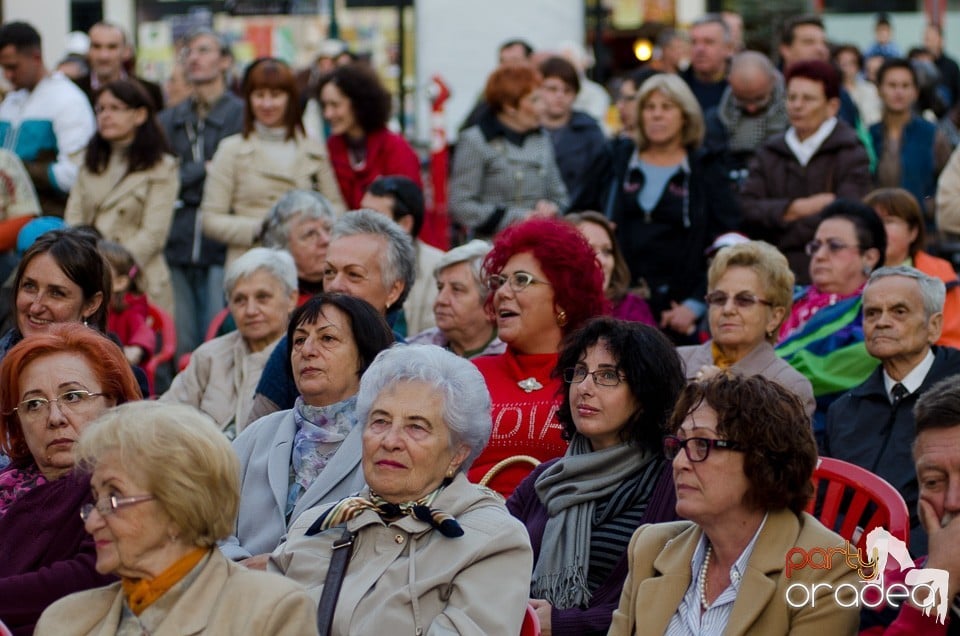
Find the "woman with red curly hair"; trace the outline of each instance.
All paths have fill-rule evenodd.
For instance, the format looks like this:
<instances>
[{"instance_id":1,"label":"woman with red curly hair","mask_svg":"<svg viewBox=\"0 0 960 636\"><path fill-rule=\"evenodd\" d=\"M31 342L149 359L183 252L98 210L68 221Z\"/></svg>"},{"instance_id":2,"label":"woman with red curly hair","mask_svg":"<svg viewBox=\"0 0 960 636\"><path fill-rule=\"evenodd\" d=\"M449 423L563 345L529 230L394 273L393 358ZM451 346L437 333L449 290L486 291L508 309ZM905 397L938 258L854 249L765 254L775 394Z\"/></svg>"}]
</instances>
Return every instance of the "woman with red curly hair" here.
<instances>
[{"instance_id":1,"label":"woman with red curly hair","mask_svg":"<svg viewBox=\"0 0 960 636\"><path fill-rule=\"evenodd\" d=\"M530 462L524 467L508 460L526 455L542 462L563 455L567 445L562 436L563 428L557 418L563 384L555 371L561 340L579 328L590 318L605 313L607 306L603 289L603 275L593 250L582 235L572 225L556 219L534 218L508 228L499 235L483 264L490 293L486 306L494 313L500 339L508 345L505 353L473 359L484 377L492 399L493 430L488 444L470 469L469 478L476 482L492 472L488 486L508 497L530 470ZM506 465L497 467L505 459Z\"/></svg>"}]
</instances>

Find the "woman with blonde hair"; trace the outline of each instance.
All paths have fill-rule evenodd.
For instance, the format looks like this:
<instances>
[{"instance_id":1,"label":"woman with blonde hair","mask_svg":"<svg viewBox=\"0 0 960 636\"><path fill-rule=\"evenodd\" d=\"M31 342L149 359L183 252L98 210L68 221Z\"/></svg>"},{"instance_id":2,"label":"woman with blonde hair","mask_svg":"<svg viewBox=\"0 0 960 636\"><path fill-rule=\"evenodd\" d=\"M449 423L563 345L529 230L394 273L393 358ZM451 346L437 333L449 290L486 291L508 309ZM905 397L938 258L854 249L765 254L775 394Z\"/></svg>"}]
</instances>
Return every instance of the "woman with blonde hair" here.
<instances>
[{"instance_id":1,"label":"woman with blonde hair","mask_svg":"<svg viewBox=\"0 0 960 636\"><path fill-rule=\"evenodd\" d=\"M682 79L669 73L649 77L640 87L637 98L638 124L634 147L624 147L597 165L582 195L571 208L599 210L616 225L616 238L626 256L631 275L630 287L646 287L650 293L649 302L656 321L677 344L693 344L697 321L707 311L704 304L706 261L705 250L717 235L738 228L740 215L739 207L719 167L704 160L700 149L705 131L703 116L695 97Z\"/></svg>"}]
</instances>

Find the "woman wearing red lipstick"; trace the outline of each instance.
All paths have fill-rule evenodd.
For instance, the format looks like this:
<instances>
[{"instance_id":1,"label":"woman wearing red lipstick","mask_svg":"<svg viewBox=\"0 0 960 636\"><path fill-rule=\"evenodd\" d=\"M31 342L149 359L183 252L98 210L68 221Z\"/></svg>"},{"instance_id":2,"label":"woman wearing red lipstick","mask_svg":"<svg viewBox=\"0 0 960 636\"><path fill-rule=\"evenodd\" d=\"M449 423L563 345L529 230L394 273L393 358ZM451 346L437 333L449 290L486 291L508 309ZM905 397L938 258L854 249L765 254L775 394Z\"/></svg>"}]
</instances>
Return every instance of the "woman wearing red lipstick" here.
<instances>
[{"instance_id":1,"label":"woman wearing red lipstick","mask_svg":"<svg viewBox=\"0 0 960 636\"><path fill-rule=\"evenodd\" d=\"M362 466L366 487L357 495L308 511L293 524L286 541L271 556L269 566L304 585L318 598L325 583L335 542L347 533L355 538L333 614L324 613L319 622L329 621L331 636L378 634L518 634L524 614L532 557L529 541L520 523L509 515L500 497L469 482L463 473L483 447L491 431L490 400L478 371L470 362L434 345L399 345L381 353L362 377L356 406L362 434Z\"/></svg>"},{"instance_id":2,"label":"woman wearing red lipstick","mask_svg":"<svg viewBox=\"0 0 960 636\"><path fill-rule=\"evenodd\" d=\"M562 456L567 445L561 434L562 426L555 416L560 405L561 379L553 374L562 338L582 326L587 319L605 313L607 302L604 296L602 270L593 250L580 232L570 224L557 219L534 218L509 227L498 236L484 262L490 293L486 303L496 317L499 338L507 344L507 351L501 355L479 357L473 360L483 375L493 402L493 431L487 446L469 472L470 480L479 481L501 461L516 456L528 455L542 461ZM488 485L507 497L529 472L529 465L511 465L497 473Z\"/></svg>"},{"instance_id":3,"label":"woman wearing red lipstick","mask_svg":"<svg viewBox=\"0 0 960 636\"><path fill-rule=\"evenodd\" d=\"M235 560L245 559L248 567L264 567L267 555L275 549L293 521L307 509L357 492L364 483L360 465L361 427L357 424L356 401L361 376L379 352L393 344L394 337L383 316L367 302L344 294L328 293L315 296L293 312L286 333L286 351L294 383L299 394L292 409L271 413L243 429L233 443L241 465L240 505L234 533L222 546L223 553Z\"/></svg>"},{"instance_id":4,"label":"woman wearing red lipstick","mask_svg":"<svg viewBox=\"0 0 960 636\"><path fill-rule=\"evenodd\" d=\"M94 543L84 531L79 515L80 507L89 499L89 476L74 472L74 444L88 424L114 405L142 397L122 350L107 338L82 325L73 323L49 326L46 333L29 337L11 349L0 368L0 449L12 458L12 464L0 473L0 618L17 634L31 634L38 616L50 603L72 592L102 585L109 580L94 570Z\"/></svg>"},{"instance_id":5,"label":"woman wearing red lipstick","mask_svg":"<svg viewBox=\"0 0 960 636\"><path fill-rule=\"evenodd\" d=\"M672 465L677 514L686 521L641 526L633 535L628 549L629 575L609 630L611 636L635 634L723 634L730 636L757 634L853 635L860 621L857 606L834 602L833 591L856 583L858 574L839 559L817 569L785 570L785 555L793 548L830 554L843 548L845 541L803 510L813 494L811 478L818 457L808 417L797 395L761 375L743 376L727 371L685 386L668 422L662 450ZM789 588L795 585L810 591L808 602L793 604Z\"/></svg>"},{"instance_id":6,"label":"woman wearing red lipstick","mask_svg":"<svg viewBox=\"0 0 960 636\"><path fill-rule=\"evenodd\" d=\"M637 525L676 520L671 470L662 452L661 432L684 383L680 361L671 342L654 327L605 317L593 319L565 340L555 373L567 382L558 416L570 445L564 457L539 464L507 501L508 510L526 525L536 555L530 594L544 632L567 636L607 632L627 571L626 546Z\"/></svg>"},{"instance_id":7,"label":"woman wearing red lipstick","mask_svg":"<svg viewBox=\"0 0 960 636\"><path fill-rule=\"evenodd\" d=\"M273 205L290 189L304 189L318 191L328 199L337 213L344 211L345 206L326 148L320 143L305 136L301 122L301 108L294 74L285 62L273 58L262 58L251 63L246 72L243 85L244 120L242 133L224 139L219 145L208 169L201 203L203 235L228 246L227 265L259 241L263 221Z\"/></svg>"}]
</instances>

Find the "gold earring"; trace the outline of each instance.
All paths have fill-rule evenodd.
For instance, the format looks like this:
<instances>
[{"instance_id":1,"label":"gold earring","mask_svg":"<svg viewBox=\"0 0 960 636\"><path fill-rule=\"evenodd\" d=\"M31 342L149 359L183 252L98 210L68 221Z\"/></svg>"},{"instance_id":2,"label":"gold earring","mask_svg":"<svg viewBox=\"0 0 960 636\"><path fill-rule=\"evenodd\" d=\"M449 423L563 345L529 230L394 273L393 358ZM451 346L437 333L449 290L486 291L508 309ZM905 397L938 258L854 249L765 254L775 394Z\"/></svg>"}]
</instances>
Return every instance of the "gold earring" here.
<instances>
[{"instance_id":1,"label":"gold earring","mask_svg":"<svg viewBox=\"0 0 960 636\"><path fill-rule=\"evenodd\" d=\"M566 312L562 310L557 314L556 319L557 324L560 328L566 326L568 320Z\"/></svg>"}]
</instances>

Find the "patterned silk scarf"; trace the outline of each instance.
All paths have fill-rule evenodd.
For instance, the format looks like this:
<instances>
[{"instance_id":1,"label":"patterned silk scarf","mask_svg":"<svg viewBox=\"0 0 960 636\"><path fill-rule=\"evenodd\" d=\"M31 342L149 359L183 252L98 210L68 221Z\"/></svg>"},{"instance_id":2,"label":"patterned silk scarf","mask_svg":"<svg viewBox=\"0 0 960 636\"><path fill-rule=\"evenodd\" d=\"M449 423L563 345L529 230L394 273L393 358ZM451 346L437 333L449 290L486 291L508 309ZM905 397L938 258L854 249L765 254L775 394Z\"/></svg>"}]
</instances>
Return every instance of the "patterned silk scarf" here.
<instances>
[{"instance_id":1,"label":"patterned silk scarf","mask_svg":"<svg viewBox=\"0 0 960 636\"><path fill-rule=\"evenodd\" d=\"M410 516L430 525L446 537L451 538L463 536L463 530L454 517L430 507L434 500L450 481L446 480L439 488L419 500L397 504L388 502L371 491L368 499L360 496L344 498L319 517L306 532L306 536L312 536L327 529L344 524L367 510L375 511L385 521L395 519L402 516Z\"/></svg>"},{"instance_id":2,"label":"patterned silk scarf","mask_svg":"<svg viewBox=\"0 0 960 636\"><path fill-rule=\"evenodd\" d=\"M291 460L291 480L285 514L289 517L301 496L312 484L328 463L357 422L356 415L356 407L357 395L347 399L331 405L320 407L306 405L300 396L296 400L293 413L297 429L294 439Z\"/></svg>"}]
</instances>

